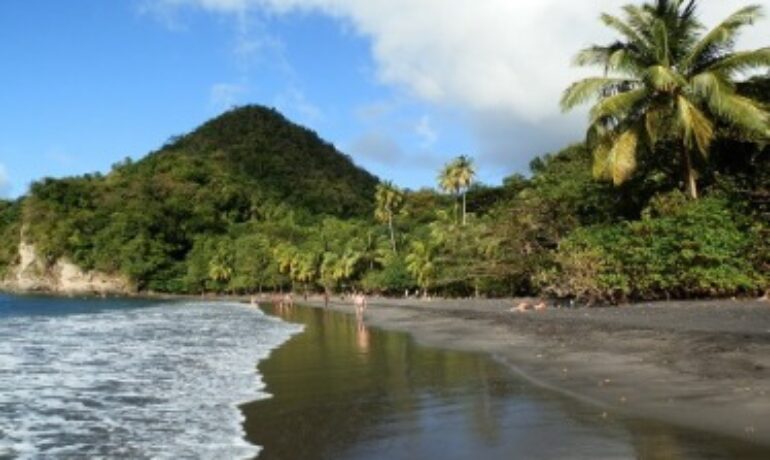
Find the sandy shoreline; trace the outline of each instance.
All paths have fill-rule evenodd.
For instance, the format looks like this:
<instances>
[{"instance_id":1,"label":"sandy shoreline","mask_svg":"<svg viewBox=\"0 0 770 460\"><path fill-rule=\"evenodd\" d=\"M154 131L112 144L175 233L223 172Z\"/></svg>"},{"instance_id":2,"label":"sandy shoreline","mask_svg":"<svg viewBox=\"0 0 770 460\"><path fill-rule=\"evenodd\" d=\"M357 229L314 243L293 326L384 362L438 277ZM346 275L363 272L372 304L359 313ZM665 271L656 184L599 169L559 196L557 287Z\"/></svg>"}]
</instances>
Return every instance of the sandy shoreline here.
<instances>
[{"instance_id":1,"label":"sandy shoreline","mask_svg":"<svg viewBox=\"0 0 770 460\"><path fill-rule=\"evenodd\" d=\"M430 300L373 298L365 315L367 324L384 329L410 333L419 342L429 346L489 354L531 383L596 406L608 416L639 417L741 439L770 447L770 303L750 300L725 300L647 303L615 308L550 309L544 312L519 314L508 311L515 303L510 299ZM249 302L250 296L205 296L149 295L145 294L132 297L153 300L217 300ZM351 301L341 302L336 297L329 308L351 314L354 310ZM317 296L306 301L297 295L296 302L318 308L323 308L323 300Z\"/></svg>"},{"instance_id":2,"label":"sandy shoreline","mask_svg":"<svg viewBox=\"0 0 770 460\"><path fill-rule=\"evenodd\" d=\"M510 300L462 300L372 299L365 316L370 326L411 333L417 341L426 345L465 351L488 353L534 384L598 406L608 416L640 417L728 436L770 446L770 304L750 301L667 302L663 304L639 304L622 308L549 310L541 313L514 314L508 311L512 304ZM349 302L331 302L331 309L352 313L354 309ZM315 307L324 307L320 299L312 299L303 303Z\"/></svg>"}]
</instances>

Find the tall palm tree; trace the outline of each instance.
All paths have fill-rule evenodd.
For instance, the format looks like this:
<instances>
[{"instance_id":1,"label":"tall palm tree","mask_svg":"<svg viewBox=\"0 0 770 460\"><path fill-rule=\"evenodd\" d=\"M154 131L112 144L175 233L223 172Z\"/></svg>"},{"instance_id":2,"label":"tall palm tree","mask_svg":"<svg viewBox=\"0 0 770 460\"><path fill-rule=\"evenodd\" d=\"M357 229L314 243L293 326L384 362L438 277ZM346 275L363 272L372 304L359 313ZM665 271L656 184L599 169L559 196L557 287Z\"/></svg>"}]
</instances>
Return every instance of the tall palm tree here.
<instances>
[{"instance_id":1,"label":"tall palm tree","mask_svg":"<svg viewBox=\"0 0 770 460\"><path fill-rule=\"evenodd\" d=\"M438 178L438 183L441 190L454 196L454 222L457 223L458 217L458 202L460 190L458 182L457 184L453 162L448 162L439 173Z\"/></svg>"},{"instance_id":2,"label":"tall palm tree","mask_svg":"<svg viewBox=\"0 0 770 460\"><path fill-rule=\"evenodd\" d=\"M594 173L599 178L613 181L616 185L625 182L634 172L639 152L652 152L659 141L673 141L680 146L678 153L683 170L686 190L693 199L698 197L697 180L692 155L696 151L706 158L716 134L716 123L723 123L745 138L765 142L770 136L770 115L757 101L738 94L735 83L742 74L770 66L770 47L747 51L734 51L735 38L744 27L752 24L762 16L762 8L755 5L744 7L704 34L704 28L696 18L696 0L657 0L640 6L630 5L624 7L625 18L602 14L601 21L621 35L622 39L606 46L592 46L578 54L574 62L580 66L602 66L605 75L578 81L565 91L561 103L563 110L569 110L588 101L597 100L590 112L589 143L594 153Z\"/></svg>"},{"instance_id":3,"label":"tall palm tree","mask_svg":"<svg viewBox=\"0 0 770 460\"><path fill-rule=\"evenodd\" d=\"M454 195L456 199L455 204L455 221L457 221L457 203L462 197L462 224L465 225L467 221L466 193L475 180L475 168L473 164L473 160L467 156L463 155L447 163L440 172L438 177L439 187L446 192Z\"/></svg>"},{"instance_id":4,"label":"tall palm tree","mask_svg":"<svg viewBox=\"0 0 770 460\"><path fill-rule=\"evenodd\" d=\"M436 267L434 261L434 249L430 244L420 241L414 241L411 246L411 250L405 259L407 271L414 276L423 291L423 296L427 296L428 290L432 285L435 275Z\"/></svg>"},{"instance_id":5,"label":"tall palm tree","mask_svg":"<svg viewBox=\"0 0 770 460\"><path fill-rule=\"evenodd\" d=\"M476 171L472 159L464 155L462 155L455 160L454 165L456 180L460 188L462 195L462 224L466 226L467 220L467 213L466 198L467 192L475 180Z\"/></svg>"},{"instance_id":6,"label":"tall palm tree","mask_svg":"<svg viewBox=\"0 0 770 460\"><path fill-rule=\"evenodd\" d=\"M390 181L379 183L376 189L375 200L376 200L375 217L378 221L388 224L392 251L395 253L397 249L394 226L394 217L402 208L405 200L404 192L401 190Z\"/></svg>"}]
</instances>

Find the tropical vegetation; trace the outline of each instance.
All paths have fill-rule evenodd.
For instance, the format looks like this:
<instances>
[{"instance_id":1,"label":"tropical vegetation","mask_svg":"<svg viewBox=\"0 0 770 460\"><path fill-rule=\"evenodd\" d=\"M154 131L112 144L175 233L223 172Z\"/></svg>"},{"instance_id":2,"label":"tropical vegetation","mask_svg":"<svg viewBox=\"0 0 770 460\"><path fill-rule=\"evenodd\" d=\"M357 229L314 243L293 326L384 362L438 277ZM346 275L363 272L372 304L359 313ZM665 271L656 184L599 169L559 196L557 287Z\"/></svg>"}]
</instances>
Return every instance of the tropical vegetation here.
<instances>
[{"instance_id":1,"label":"tropical vegetation","mask_svg":"<svg viewBox=\"0 0 770 460\"><path fill-rule=\"evenodd\" d=\"M742 29L756 22L762 14L761 6L753 5L739 9L710 31L703 33L704 28L697 18L694 0L658 0L641 6L629 5L624 8L625 17L602 14L602 21L621 36L620 40L605 46L594 46L581 51L575 59L577 65L602 67L605 75L584 79L572 85L562 97L562 107L567 110L593 99L599 100L591 109L588 142L594 153L594 169L596 176L620 184L629 179L637 168L637 156L642 152L654 155L677 155L687 192L693 199L698 197L694 153L706 160L719 129L729 130L734 137L762 141L770 137L770 114L760 102L736 90L736 79L755 70L770 67L770 47L747 51L734 51L735 40Z\"/></svg>"},{"instance_id":2,"label":"tropical vegetation","mask_svg":"<svg viewBox=\"0 0 770 460\"><path fill-rule=\"evenodd\" d=\"M438 172L437 189L405 190L371 175L312 132L290 122L274 110L251 105L233 110L178 138L139 161L118 162L109 173L61 179L44 179L32 185L28 195L14 201L0 201L0 277L18 262L17 248L21 238L33 243L46 264L67 257L86 269L129 276L139 290L178 293L251 293L263 291L334 292L358 290L393 295L500 296L539 295L590 302L616 303L630 300L759 295L770 287L770 49L734 51L736 34L760 17L759 7L744 7L708 32L699 21L695 2L659 0L623 8L623 16L604 15L601 20L620 35L616 43L588 48L577 56L578 65L601 65L606 75L579 81L566 90L561 103L566 110L593 100L586 140L532 160L528 176L513 174L498 187L477 183L473 158L459 155Z\"/></svg>"}]
</instances>

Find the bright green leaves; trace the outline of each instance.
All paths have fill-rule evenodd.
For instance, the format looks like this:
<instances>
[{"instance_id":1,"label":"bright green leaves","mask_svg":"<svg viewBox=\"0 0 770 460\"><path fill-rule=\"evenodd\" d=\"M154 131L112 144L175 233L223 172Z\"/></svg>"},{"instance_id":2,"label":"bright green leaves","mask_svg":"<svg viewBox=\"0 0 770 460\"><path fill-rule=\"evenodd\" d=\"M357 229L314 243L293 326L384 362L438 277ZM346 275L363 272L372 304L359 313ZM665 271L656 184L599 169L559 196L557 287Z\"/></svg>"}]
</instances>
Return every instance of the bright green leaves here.
<instances>
[{"instance_id":1,"label":"bright green leaves","mask_svg":"<svg viewBox=\"0 0 770 460\"><path fill-rule=\"evenodd\" d=\"M612 181L615 185L619 185L627 181L631 176L635 170L637 165L636 158L639 141L638 133L634 129L629 129L618 136L601 142L594 150L594 176L599 179L608 180Z\"/></svg>"},{"instance_id":2,"label":"bright green leaves","mask_svg":"<svg viewBox=\"0 0 770 460\"><path fill-rule=\"evenodd\" d=\"M688 99L683 96L679 96L677 101L678 107L679 122L683 133L684 145L690 150L696 148L703 156L707 156L711 144L714 138L714 127L707 117L691 103Z\"/></svg>"},{"instance_id":3,"label":"bright green leaves","mask_svg":"<svg viewBox=\"0 0 770 460\"><path fill-rule=\"evenodd\" d=\"M712 55L723 49L732 47L739 31L744 27L752 24L763 16L762 6L757 5L751 5L738 10L709 32L694 46L688 56L683 63L683 68L690 69L698 63L713 57Z\"/></svg>"},{"instance_id":4,"label":"bright green leaves","mask_svg":"<svg viewBox=\"0 0 770 460\"><path fill-rule=\"evenodd\" d=\"M770 67L770 48L741 52L731 52L735 38L741 28L752 23L761 16L761 7L751 6L739 10L706 35L702 35L703 25L694 17L695 10L691 2L672 0L624 6L625 18L604 14L601 18L602 22L620 34L620 40L608 46L594 46L579 53L575 61L579 65L602 65L605 75L576 82L565 91L560 104L565 111L585 103L596 101L590 111L589 142L595 144L595 176L620 185L628 179L636 167L636 153L651 154L659 140L673 141L682 146L679 152L671 152L673 158L687 158L686 181L693 197L697 196L697 188L689 159L689 151L696 150L706 157L718 132L762 143L770 139L770 115L762 105L736 92L735 75ZM601 140L597 143L591 142L598 131ZM717 131L716 126L729 128Z\"/></svg>"},{"instance_id":5,"label":"bright green leaves","mask_svg":"<svg viewBox=\"0 0 770 460\"><path fill-rule=\"evenodd\" d=\"M623 92L607 97L601 99L590 111L590 124L593 125L601 122L608 118L615 120L622 120L631 116L639 104L649 96L649 92L645 87L633 90Z\"/></svg>"}]
</instances>

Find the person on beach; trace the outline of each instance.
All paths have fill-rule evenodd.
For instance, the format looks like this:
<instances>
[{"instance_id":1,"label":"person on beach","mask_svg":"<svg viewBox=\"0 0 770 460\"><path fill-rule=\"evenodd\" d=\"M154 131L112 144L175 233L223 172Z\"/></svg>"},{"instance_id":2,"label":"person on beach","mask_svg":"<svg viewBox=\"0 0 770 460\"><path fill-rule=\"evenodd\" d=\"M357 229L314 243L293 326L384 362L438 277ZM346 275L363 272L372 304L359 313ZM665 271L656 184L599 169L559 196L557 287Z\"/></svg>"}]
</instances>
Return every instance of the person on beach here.
<instances>
[{"instance_id":1,"label":"person on beach","mask_svg":"<svg viewBox=\"0 0 770 460\"><path fill-rule=\"evenodd\" d=\"M363 293L359 294L353 294L353 301L357 316L362 316L367 307L367 300L365 295Z\"/></svg>"},{"instance_id":2,"label":"person on beach","mask_svg":"<svg viewBox=\"0 0 770 460\"><path fill-rule=\"evenodd\" d=\"M543 300L538 303L533 305L532 303L526 301L522 301L516 306L510 309L511 312L520 313L524 313L530 311L534 311L539 312L543 311L547 309L547 305Z\"/></svg>"}]
</instances>

